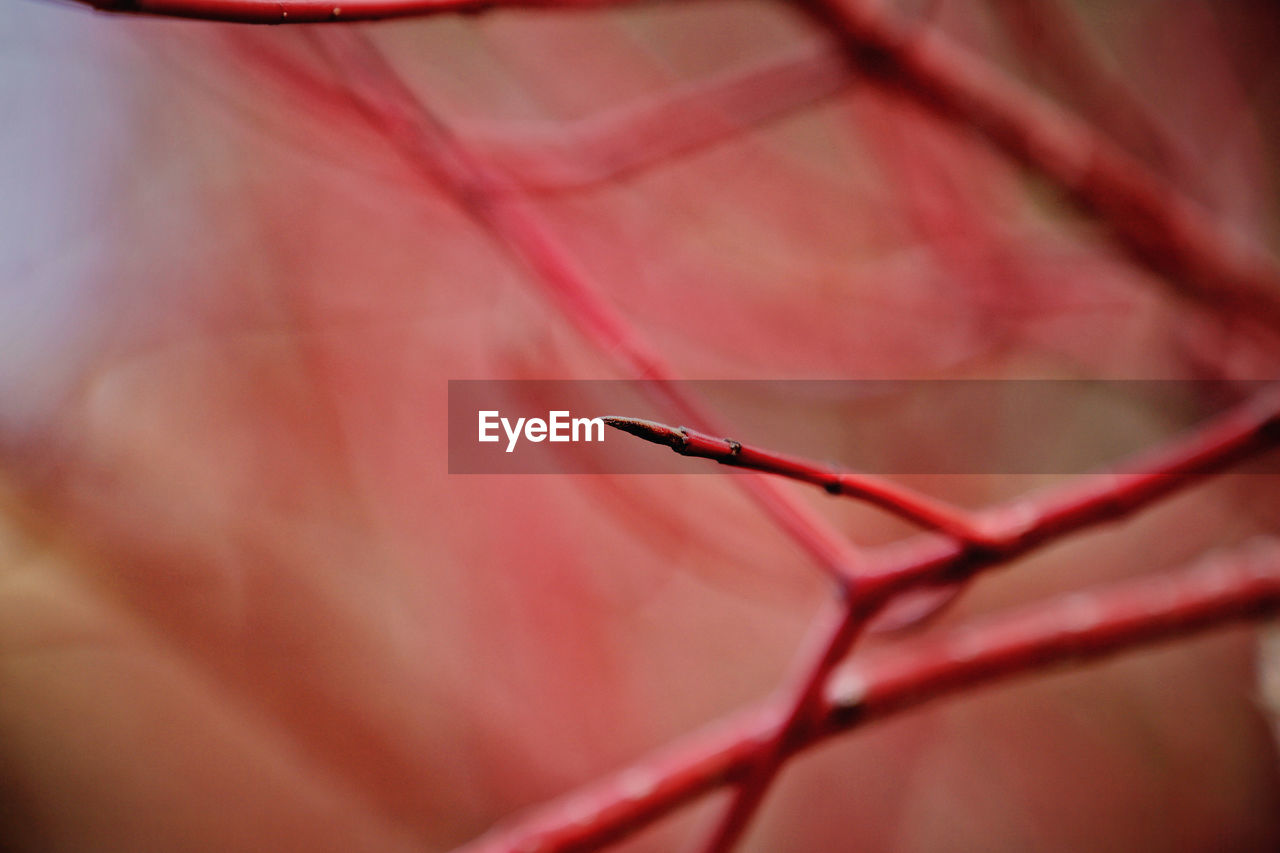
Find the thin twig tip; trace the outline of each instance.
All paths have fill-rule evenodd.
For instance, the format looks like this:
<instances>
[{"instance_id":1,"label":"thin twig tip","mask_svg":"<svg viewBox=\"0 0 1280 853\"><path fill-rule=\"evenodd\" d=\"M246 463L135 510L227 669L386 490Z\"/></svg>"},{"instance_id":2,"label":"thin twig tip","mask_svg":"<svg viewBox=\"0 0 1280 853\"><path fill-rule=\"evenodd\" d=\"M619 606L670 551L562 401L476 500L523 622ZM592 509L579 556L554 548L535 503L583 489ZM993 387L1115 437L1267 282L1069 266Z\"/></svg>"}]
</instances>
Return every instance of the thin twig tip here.
<instances>
[{"instance_id":1,"label":"thin twig tip","mask_svg":"<svg viewBox=\"0 0 1280 853\"><path fill-rule=\"evenodd\" d=\"M687 439L682 430L657 422L638 418L618 416L606 416L601 419L608 425L648 441L666 445L674 448L683 445Z\"/></svg>"}]
</instances>

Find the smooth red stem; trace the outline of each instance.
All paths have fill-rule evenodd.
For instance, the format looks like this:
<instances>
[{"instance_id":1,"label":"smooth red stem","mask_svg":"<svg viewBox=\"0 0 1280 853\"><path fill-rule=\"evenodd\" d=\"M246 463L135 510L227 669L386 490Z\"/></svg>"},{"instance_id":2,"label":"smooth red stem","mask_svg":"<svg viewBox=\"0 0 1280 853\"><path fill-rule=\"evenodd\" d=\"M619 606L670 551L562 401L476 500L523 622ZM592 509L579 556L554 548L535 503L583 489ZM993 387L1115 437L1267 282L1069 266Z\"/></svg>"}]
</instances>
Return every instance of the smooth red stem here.
<instances>
[{"instance_id":1,"label":"smooth red stem","mask_svg":"<svg viewBox=\"0 0 1280 853\"><path fill-rule=\"evenodd\" d=\"M1071 196L1109 222L1122 243L1145 265L1181 286L1185 294L1206 303L1228 302L1274 328L1280 327L1280 269L1265 251L1214 223L1207 213L1094 128L1017 83L995 67L951 43L934 27L913 26L899 19L881 3L864 0L806 0L822 24L841 35L858 65L940 112L975 127L1012 156L1050 177ZM104 11L199 18L254 23L348 21L481 10L500 7L576 8L622 4L616 0L360 0L324 2L317 0L81 0Z\"/></svg>"},{"instance_id":2,"label":"smooth red stem","mask_svg":"<svg viewBox=\"0 0 1280 853\"><path fill-rule=\"evenodd\" d=\"M836 673L829 682L815 725L790 747L792 755L834 736L946 696L1011 678L1041 673L1063 666L1076 667L1121 652L1195 634L1230 622L1265 617L1280 610L1280 544L1269 538L1181 569L1060 596L951 630L939 636L909 641ZM455 853L504 853L532 849L553 853L595 850L629 836L705 793L744 780L771 739L784 712L775 699L738 713L615 774L546 805L510 825L457 849Z\"/></svg>"},{"instance_id":3,"label":"smooth red stem","mask_svg":"<svg viewBox=\"0 0 1280 853\"><path fill-rule=\"evenodd\" d=\"M1068 98L1078 103L1082 117L1090 119L1111 138L1175 183L1199 185L1199 172L1186 145L1168 131L1126 79L1110 68L1106 57L1087 31L1079 10L1065 0L1038 0L1034 5L1021 0L995 0L990 6L992 14L1009 34L1012 45L1026 70L1049 86L1056 82Z\"/></svg>"},{"instance_id":4,"label":"smooth red stem","mask_svg":"<svg viewBox=\"0 0 1280 853\"><path fill-rule=\"evenodd\" d=\"M1025 497L979 513L979 523L997 547L977 554L963 544L948 540L910 541L887 547L868 558L872 566L862 579L869 585L900 590L961 575L969 576L986 567L1007 562L1037 547L1096 525L1125 518L1169 495L1280 444L1280 385L1270 385L1247 401L1191 431L1188 435L1128 461L1115 471L1084 476L1080 481Z\"/></svg>"},{"instance_id":5,"label":"smooth red stem","mask_svg":"<svg viewBox=\"0 0 1280 853\"><path fill-rule=\"evenodd\" d=\"M824 469L811 463L686 429L679 450L752 470L787 476L860 498L947 534L882 550L871 563L816 515L760 476L738 478L764 509L836 579L845 597L790 690L709 736L665 754L544 812L531 822L466 850L587 850L624 837L700 793L736 781L740 789L710 843L712 851L728 850L740 836L780 767L790 756L824 737L959 689L1174 636L1275 609L1280 600L1280 569L1273 544L1187 572L1074 594L932 640L905 644L891 657L865 660L833 679L832 674L873 612L901 592L921 585L963 580L1065 534L1131 513L1192 481L1276 442L1277 403L1274 392L1144 460L1142 469L1088 478L1082 485L1018 501L974 516L888 482ZM838 34L859 66L948 117L974 126L1016 159L1042 172L1108 223L1134 256L1203 303L1224 304L1265 324L1280 328L1280 274L1269 255L1218 226L1199 209L1102 135L939 36L901 25L881 4L852 0L811 0L820 20ZM588 338L650 385L652 393L702 430L715 430L700 406L665 383L674 373L608 302L523 193L502 179L419 100L369 42L345 28L315 38L345 74L354 103L422 173L445 192L540 283ZM595 0L431 0L90 0L104 10L264 23L351 20L514 6L578 7L604 4ZM628 142L625 127L605 136L627 162L644 162L656 143Z\"/></svg>"},{"instance_id":6,"label":"smooth red stem","mask_svg":"<svg viewBox=\"0 0 1280 853\"><path fill-rule=\"evenodd\" d=\"M78 0L101 11L117 13L189 18L236 23L259 24L285 24L375 20L453 12L478 12L497 7L576 8L610 5L610 0L333 0L329 3L325 0Z\"/></svg>"},{"instance_id":7,"label":"smooth red stem","mask_svg":"<svg viewBox=\"0 0 1280 853\"><path fill-rule=\"evenodd\" d=\"M704 79L674 82L660 93L605 109L584 118L552 121L467 122L458 129L471 148L512 185L534 195L578 190L636 175L653 166L664 164L825 100L847 89L856 76L842 51L824 42L811 44Z\"/></svg>"},{"instance_id":8,"label":"smooth red stem","mask_svg":"<svg viewBox=\"0 0 1280 853\"><path fill-rule=\"evenodd\" d=\"M698 402L677 389L674 372L600 292L590 276L556 238L527 195L503 189L501 183L407 86L376 48L356 30L320 28L312 36L321 49L347 75L356 104L433 184L449 194L500 246L530 273L589 340L647 385L647 390L663 405L703 426L714 422ZM739 484L766 514L798 544L839 587L847 587L861 562L860 552L814 511L764 478L740 478Z\"/></svg>"},{"instance_id":9,"label":"smooth red stem","mask_svg":"<svg viewBox=\"0 0 1280 853\"><path fill-rule=\"evenodd\" d=\"M652 442L667 445L681 455L710 459L725 465L777 475L817 486L834 495L848 497L871 504L930 529L941 530L971 545L991 544L973 520L962 510L880 477L852 472L787 454L780 453L726 438L718 438L688 427L674 427L643 419L608 416L603 419L606 424Z\"/></svg>"},{"instance_id":10,"label":"smooth red stem","mask_svg":"<svg viewBox=\"0 0 1280 853\"><path fill-rule=\"evenodd\" d=\"M853 722L889 716L937 697L1018 674L1043 670L1072 660L1088 660L1123 649L1171 638L1233 620L1267 617L1280 608L1280 542L1269 537L1201 559L1189 567L1066 594L999 614L951 630L936 638L927 637L890 647L836 675L831 685L828 723L839 729Z\"/></svg>"},{"instance_id":11,"label":"smooth red stem","mask_svg":"<svg viewBox=\"0 0 1280 853\"><path fill-rule=\"evenodd\" d=\"M1280 440L1280 386L1271 386L1241 405L1196 429L1188 436L1130 462L1133 471L1089 476L1083 484L1041 496L1025 498L984 514L980 523L949 507L930 508L928 515L918 509L930 500L903 489L906 499L869 486L863 477L816 463L693 430L641 419L610 416L603 419L610 426L670 448L680 454L787 477L822 487L832 493L860 497L869 490L888 502L887 509L924 524L941 514L945 525L931 524L952 535L952 549L944 560L901 564L887 575L857 588L858 598L839 602L841 609L816 657L804 656L797 687L780 701L782 712L772 732L763 741L722 818L703 849L707 853L726 853L739 841L777 773L810 722L818 692L833 669L847 655L867 620L887 601L911 586L935 581L962 567L969 574L1009 561L1040 544L1087 526L1129 514L1199 476L1207 475ZM1078 605L1088 593L1071 600Z\"/></svg>"},{"instance_id":12,"label":"smooth red stem","mask_svg":"<svg viewBox=\"0 0 1280 853\"><path fill-rule=\"evenodd\" d=\"M1120 518L1199 477L1208 476L1280 442L1280 385L1270 386L1246 402L1191 431L1188 435L1126 462L1113 471L1087 475L1081 482L972 514L886 480L692 430L640 419L610 416L603 419L609 425L652 442L667 445L681 455L710 459L726 465L773 474L818 486L832 494L871 503L901 517L948 535L959 543L941 562L949 565L960 559L962 550L976 549L1008 559L1044 541L1102 521ZM920 572L932 570L907 563L889 571L920 583Z\"/></svg>"},{"instance_id":13,"label":"smooth red stem","mask_svg":"<svg viewBox=\"0 0 1280 853\"><path fill-rule=\"evenodd\" d=\"M911 26L873 0L805 0L822 25L841 35L857 65L948 117L958 119L979 130L1007 153L1051 178L1073 198L1108 222L1135 259L1179 286L1184 294L1209 305L1224 302L1270 329L1280 328L1280 267L1263 249L1219 226L1202 209L1090 125L1013 81L996 67L951 43L935 27ZM81 0L106 11L263 23L346 21L482 10L510 5L561 9L621 4L616 0L363 0L323 2L316 0Z\"/></svg>"},{"instance_id":14,"label":"smooth red stem","mask_svg":"<svg viewBox=\"0 0 1280 853\"><path fill-rule=\"evenodd\" d=\"M723 853L732 849L744 833L751 819L785 761L808 736L807 731L821 720L824 689L831 673L847 655L865 628L874 611L846 598L835 602L835 614L821 621L816 652L802 654L794 686L782 694L778 701L784 713L767 739L762 742L754 761L742 780L722 817L703 847L704 853Z\"/></svg>"},{"instance_id":15,"label":"smooth red stem","mask_svg":"<svg viewBox=\"0 0 1280 853\"><path fill-rule=\"evenodd\" d=\"M975 128L1008 155L1053 180L1067 195L1108 223L1115 236L1131 255L1189 298L1219 308L1225 305L1272 332L1280 328L1280 268L1267 252L1236 233L1218 225L1201 206L1186 197L1095 128L1018 83L996 67L948 40L936 27L912 26L877 0L805 0L819 22L843 37L851 58L862 69L947 118Z\"/></svg>"}]
</instances>

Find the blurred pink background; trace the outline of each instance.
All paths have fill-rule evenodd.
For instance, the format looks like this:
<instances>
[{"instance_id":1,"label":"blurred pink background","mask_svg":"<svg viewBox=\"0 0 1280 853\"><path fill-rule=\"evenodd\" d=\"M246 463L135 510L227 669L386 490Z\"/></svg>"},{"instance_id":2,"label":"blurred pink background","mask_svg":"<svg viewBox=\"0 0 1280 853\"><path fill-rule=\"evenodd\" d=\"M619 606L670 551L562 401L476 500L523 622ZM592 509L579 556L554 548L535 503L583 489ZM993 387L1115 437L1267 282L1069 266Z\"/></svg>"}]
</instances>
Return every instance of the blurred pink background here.
<instances>
[{"instance_id":1,"label":"blurred pink background","mask_svg":"<svg viewBox=\"0 0 1280 853\"><path fill-rule=\"evenodd\" d=\"M827 590L811 563L722 477L451 477L445 472L447 379L630 379L616 360L581 334L542 285L367 122L348 92L360 70L333 64L308 30L122 18L31 0L6 5L0 47L0 794L5 847L23 851L450 850L515 812L616 768L774 689ZM609 303L686 378L1273 378L1280 356L1275 339L1246 331L1232 307L1184 301L1122 254L1100 225L967 129L848 69L822 30L785 3L702 0L580 12L502 11L360 27L411 88L471 151L533 197L532 207ZM1280 764L1257 695L1254 631L1244 626L1086 669L1003 686L875 725L796 761L779 780L744 848L753 851L1248 851L1280 846ZM1280 124L1280 25L1270 2L899 3L901 7L1097 125L1243 235L1275 251ZM1274 479L1226 476L1128 523L1079 537L981 583L939 623L1109 578L1155 571L1276 524ZM916 476L911 484L970 506L1019 493L1041 479ZM884 542L908 530L878 513L796 491L856 542ZM679 850L714 817L704 803L618 849ZM1044 450L1109 439L1084 410ZM1146 441L1169 434L1159 411L1121 412ZM903 433L883 454L946 453ZM719 103L699 97L730 78L748 81ZM643 133L607 132L639 114ZM750 74L791 67L767 86Z\"/></svg>"}]
</instances>

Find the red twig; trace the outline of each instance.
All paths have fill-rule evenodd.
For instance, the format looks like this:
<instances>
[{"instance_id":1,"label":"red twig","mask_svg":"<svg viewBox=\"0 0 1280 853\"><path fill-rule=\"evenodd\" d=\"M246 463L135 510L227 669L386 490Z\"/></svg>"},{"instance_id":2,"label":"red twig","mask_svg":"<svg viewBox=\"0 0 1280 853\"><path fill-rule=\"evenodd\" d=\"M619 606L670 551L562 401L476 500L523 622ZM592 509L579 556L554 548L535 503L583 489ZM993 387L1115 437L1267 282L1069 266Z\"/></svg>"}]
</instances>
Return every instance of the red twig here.
<instances>
[{"instance_id":1,"label":"red twig","mask_svg":"<svg viewBox=\"0 0 1280 853\"><path fill-rule=\"evenodd\" d=\"M972 125L1009 153L1053 179L1075 199L1104 218L1124 245L1148 267L1178 284L1186 295L1205 303L1226 300L1242 311L1257 314L1273 327L1280 327L1280 271L1271 257L1241 237L1217 226L1201 209L1092 127L1012 81L995 67L950 43L936 28L915 27L898 20L879 3L865 0L807 0L819 18L847 40L854 59L863 67L938 110ZM488 9L503 6L571 8L617 4L617 0L317 0L84 0L97 8L108 11L260 23L346 21Z\"/></svg>"},{"instance_id":2,"label":"red twig","mask_svg":"<svg viewBox=\"0 0 1280 853\"><path fill-rule=\"evenodd\" d=\"M452 12L476 12L498 7L561 8L586 8L611 4L613 0L78 0L101 11L118 13L190 18L238 23L261 24L282 24L374 20Z\"/></svg>"},{"instance_id":3,"label":"red twig","mask_svg":"<svg viewBox=\"0 0 1280 853\"><path fill-rule=\"evenodd\" d=\"M622 360L643 378L657 379L671 376L662 361L631 333L623 320L595 292L588 279L558 245L525 201L497 192L485 169L410 93L367 43L346 39L337 45L355 53L339 66L372 74L372 85L362 88L361 99L373 117L417 164L457 198L464 208L535 273L572 317L607 350L622 354ZM788 696L757 742L765 744L752 757L741 788L712 844L726 848L739 835L791 746L802 737L812 706L810 685L821 684L830 668L847 650L857 630L833 632L817 665L810 664L796 695ZM1169 483L1136 475L1119 493L1133 497L1116 499L1112 492L1097 492L1040 516L1038 527L1045 535L1029 535L1022 519L1012 513L999 516L1002 531L1016 537L1024 549L1047 537L1122 512L1173 488ZM755 478L748 480L758 498L837 578L848 578L852 554L842 540L812 522L809 514ZM924 567L936 578L964 562L965 547L941 559L909 560L884 576L880 596L922 581ZM703 425L706 421L692 401L671 395L668 385L656 386L679 411L688 412ZM851 612L842 617L857 625ZM1182 462L1175 471L1187 474Z\"/></svg>"},{"instance_id":4,"label":"red twig","mask_svg":"<svg viewBox=\"0 0 1280 853\"><path fill-rule=\"evenodd\" d=\"M775 474L821 487L832 495L851 497L880 507L891 513L929 528L941 531L969 544L987 544L976 522L965 512L886 479L865 474L843 471L827 465L745 444L732 439L714 437L687 427L676 428L643 419L610 416L602 419L609 425L649 441L670 446L677 454L712 459L724 465Z\"/></svg>"},{"instance_id":5,"label":"red twig","mask_svg":"<svg viewBox=\"0 0 1280 853\"><path fill-rule=\"evenodd\" d=\"M846 656L875 611L859 600L841 600L836 601L834 615L821 622L817 654L803 654L797 670L797 683L779 699L780 716L767 739L762 740L756 754L722 818L708 839L703 853L723 853L732 849L745 831L752 817L784 762L809 735L810 730L821 721L823 696L830 674Z\"/></svg>"},{"instance_id":6,"label":"red twig","mask_svg":"<svg viewBox=\"0 0 1280 853\"><path fill-rule=\"evenodd\" d=\"M975 552L955 540L932 538L891 545L869 559L872 565L865 576L869 584L898 590L959 576L968 576L985 567L1005 562L1034 548L1083 529L1126 517L1165 497L1246 458L1280 444L1280 385L1272 385L1246 402L1194 430L1190 434L1131 460L1113 472L1083 476L1079 481L983 511L978 525L996 546L984 552Z\"/></svg>"},{"instance_id":7,"label":"red twig","mask_svg":"<svg viewBox=\"0 0 1280 853\"><path fill-rule=\"evenodd\" d=\"M1228 622L1268 615L1280 608L1280 546L1270 539L1205 560L1190 567L1054 598L952 630L939 637L907 642L840 672L830 682L815 725L791 747L793 754L829 737L959 691L1017 676L1041 673L1063 665L1076 666L1123 651L1190 635ZM709 791L740 781L749 773L782 715L774 700L732 716L706 732L676 744L620 772L536 810L513 825L458 849L455 853L511 853L525 849L559 853L594 850L632 834Z\"/></svg>"},{"instance_id":8,"label":"red twig","mask_svg":"<svg viewBox=\"0 0 1280 853\"><path fill-rule=\"evenodd\" d=\"M914 27L896 19L884 3L865 0L807 0L818 19L843 36L855 61L867 71L945 115L974 127L1011 156L1050 178L1076 201L1103 218L1134 257L1178 287L1183 295L1205 304L1224 303L1276 330L1280 326L1280 271L1273 258L1241 236L1218 225L1200 208L1091 126L1020 85L993 66L950 42L935 28Z\"/></svg>"},{"instance_id":9,"label":"red twig","mask_svg":"<svg viewBox=\"0 0 1280 853\"><path fill-rule=\"evenodd\" d=\"M504 190L485 165L409 90L385 59L361 34L353 30L324 28L314 32L313 39L346 76L358 106L412 164L449 195L508 253L524 266L589 340L640 379L647 381L650 392L672 410L703 426L714 422L699 404L672 384L675 373L610 304L575 259L566 251L524 194ZM840 586L848 585L860 560L858 551L815 512L762 477L741 478L742 489Z\"/></svg>"},{"instance_id":10,"label":"red twig","mask_svg":"<svg viewBox=\"0 0 1280 853\"><path fill-rule=\"evenodd\" d=\"M1041 0L1033 5L1021 0L996 0L989 6L1007 31L1022 63L1037 81L1049 88L1057 88L1080 113L1136 156L1142 157L1167 178L1182 185L1196 184L1197 170L1187 146L1165 128L1125 77L1113 71L1101 50L1090 37L1078 10L1064 0Z\"/></svg>"},{"instance_id":11,"label":"red twig","mask_svg":"<svg viewBox=\"0 0 1280 853\"><path fill-rule=\"evenodd\" d=\"M749 129L821 101L847 88L853 75L845 54L826 45L808 45L785 55L691 83L681 84L658 96L569 122L503 123L497 127L469 124L458 129L473 150L490 166L508 175L513 185L533 193L577 189L615 179L739 135Z\"/></svg>"},{"instance_id":12,"label":"red twig","mask_svg":"<svg viewBox=\"0 0 1280 853\"><path fill-rule=\"evenodd\" d=\"M890 484L823 470L812 464L685 429L680 448L747 468L779 473L863 498L947 534L881 551L870 572L850 584L857 552L805 508L759 476L740 480L763 507L837 579L847 597L821 634L818 654L802 667L793 689L720 731L548 810L531 823L467 850L594 849L650 822L695 795L728 782L739 783L737 795L711 841L711 851L727 850L740 835L778 769L792 754L826 736L954 690L1018 673L1038 671L1070 657L1089 658L1271 609L1280 601L1280 574L1274 546L1192 571L1070 596L933 641L905 645L889 663L862 662L832 683L831 674L873 612L908 588L971 577L978 569L1005 562L1050 539L1130 512L1275 440L1277 399L1272 393L1146 460L1147 467L1085 480L1085 486L1011 504L973 516ZM1280 326L1280 276L1269 256L1229 234L1108 140L932 33L918 36L877 6L860 0L813 0L821 18L841 33L859 63L949 116L972 124L1021 160L1037 168L1109 222L1132 253L1201 301L1221 301ZM347 74L358 106L405 155L532 273L588 336L644 380L669 379L673 373L602 297L525 197L505 184L413 95L377 51L356 32L342 31L316 38ZM344 4L297 0L97 0L107 10L275 23L380 17L506 5L597 6L596 0L357 0ZM711 427L697 404L661 381L651 386L655 394L704 430ZM661 144L640 141L612 150L623 164L645 162ZM632 127L622 123L601 136L612 146Z\"/></svg>"},{"instance_id":13,"label":"red twig","mask_svg":"<svg viewBox=\"0 0 1280 853\"><path fill-rule=\"evenodd\" d=\"M609 425L688 456L708 458L730 466L776 474L820 486L831 493L866 500L906 518L950 534L943 559L905 560L858 589L856 598L846 601L817 657L801 665L799 687L785 698L777 725L759 749L726 812L705 848L706 853L724 853L737 842L781 765L811 723L817 691L849 650L869 617L895 595L914 585L966 575L1006 562L1048 540L1132 512L1198 477L1207 475L1280 440L1280 386L1273 386L1235 409L1198 428L1191 435L1145 455L1117 472L1089 476L1083 484L1024 499L976 516L884 481L687 429L634 418L605 417Z\"/></svg>"},{"instance_id":14,"label":"red twig","mask_svg":"<svg viewBox=\"0 0 1280 853\"><path fill-rule=\"evenodd\" d=\"M1273 328L1280 327L1280 269L1266 252L1219 226L1204 211L1092 127L1012 81L998 69L949 42L935 27L914 27L896 19L883 3L866 0L805 0L821 21L845 38L858 64L941 112L969 123L1014 157L1047 175L1079 202L1105 219L1125 246L1148 267L1178 284L1185 295L1205 303L1225 300L1248 315L1255 314ZM81 0L105 11L202 18L255 23L346 21L481 10L503 6L574 8L616 4L622 0L359 0L324 2L317 0Z\"/></svg>"},{"instance_id":15,"label":"red twig","mask_svg":"<svg viewBox=\"0 0 1280 853\"><path fill-rule=\"evenodd\" d=\"M831 686L828 722L839 729L858 721L884 717L949 693L1024 672L1039 671L1061 663L1088 660L1126 648L1175 637L1229 620L1267 616L1280 607L1280 543L1271 537L1200 559L1192 567L1071 593L1017 609L950 630L938 639L924 638L889 648L837 675Z\"/></svg>"},{"instance_id":16,"label":"red twig","mask_svg":"<svg viewBox=\"0 0 1280 853\"><path fill-rule=\"evenodd\" d=\"M733 439L717 438L686 427L675 428L647 420L611 416L603 419L609 425L652 442L666 445L682 455L712 459L726 465L779 475L821 487L829 493L870 503L901 517L946 534L954 540L943 563L949 567L968 550L976 550L1007 559L1047 540L1108 519L1121 517L1188 483L1189 479L1211 475L1248 455L1280 442L1280 386L1272 386L1236 408L1203 425L1182 438L1134 458L1111 472L1089 475L1083 481L1037 496L1024 498L974 514L883 479L744 444ZM918 583L922 578L903 569L899 578Z\"/></svg>"}]
</instances>

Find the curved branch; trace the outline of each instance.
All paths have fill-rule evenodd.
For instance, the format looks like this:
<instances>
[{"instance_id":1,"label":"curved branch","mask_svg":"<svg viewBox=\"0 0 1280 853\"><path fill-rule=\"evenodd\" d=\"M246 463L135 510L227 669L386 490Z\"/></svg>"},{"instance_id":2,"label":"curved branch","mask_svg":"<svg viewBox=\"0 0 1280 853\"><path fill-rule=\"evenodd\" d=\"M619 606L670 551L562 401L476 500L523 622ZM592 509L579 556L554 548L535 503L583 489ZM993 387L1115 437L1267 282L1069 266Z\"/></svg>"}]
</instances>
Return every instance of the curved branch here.
<instances>
[{"instance_id":1,"label":"curved branch","mask_svg":"<svg viewBox=\"0 0 1280 853\"><path fill-rule=\"evenodd\" d=\"M701 403L671 383L676 373L604 295L577 259L565 248L528 197L516 191L505 191L488 167L411 90L375 46L356 30L323 28L311 32L318 49L345 74L354 103L418 171L452 199L510 257L520 264L581 334L616 363L645 383L646 390L664 406L704 427L714 422ZM849 586L862 553L812 509L762 477L746 477L738 484L777 526L805 551L840 589Z\"/></svg>"},{"instance_id":2,"label":"curved branch","mask_svg":"<svg viewBox=\"0 0 1280 853\"><path fill-rule=\"evenodd\" d=\"M1214 221L1205 211L1092 126L1011 79L997 67L950 42L939 30L913 27L897 19L885 3L868 0L806 0L817 20L840 35L855 62L869 73L948 118L971 126L1016 160L1048 177L1074 200L1106 222L1122 246L1141 263L1167 280L1184 296L1204 304L1225 304L1273 331L1280 327L1280 266L1266 251Z\"/></svg>"},{"instance_id":3,"label":"curved branch","mask_svg":"<svg viewBox=\"0 0 1280 853\"><path fill-rule=\"evenodd\" d=\"M942 532L955 541L948 559L937 561L948 566L975 551L981 564L1008 560L1049 539L1069 534L1083 527L1124 516L1248 456L1280 443L1280 385L1270 386L1239 406L1197 427L1187 435L1130 460L1111 471L1086 476L1083 481L975 513L948 504L885 479L714 436L686 427L674 427L642 419L613 416L603 418L606 424L651 442L666 445L680 455L709 459L728 466L777 475L823 488L828 493L868 503L926 528ZM895 571L921 583L923 571L907 561Z\"/></svg>"},{"instance_id":4,"label":"curved branch","mask_svg":"<svg viewBox=\"0 0 1280 853\"><path fill-rule=\"evenodd\" d=\"M827 686L819 721L790 746L791 755L837 735L960 691L1066 666L1077 666L1115 654L1189 636L1235 621L1264 617L1280 610L1280 543L1268 538L1186 568L1054 598L952 630L937 638L921 638L837 674ZM547 805L507 827L460 848L453 853L513 853L522 849L561 853L594 850L635 833L709 791L744 780L786 713L774 700L729 717L703 733L676 744L620 772Z\"/></svg>"},{"instance_id":5,"label":"curved branch","mask_svg":"<svg viewBox=\"0 0 1280 853\"><path fill-rule=\"evenodd\" d=\"M826 100L845 90L855 77L843 52L825 44L807 44L786 54L727 71L704 80L679 84L659 94L615 107L588 117L566 121L470 123L458 129L478 156L509 178L512 185L534 194L583 189L628 176L734 138L746 131Z\"/></svg>"}]
</instances>

